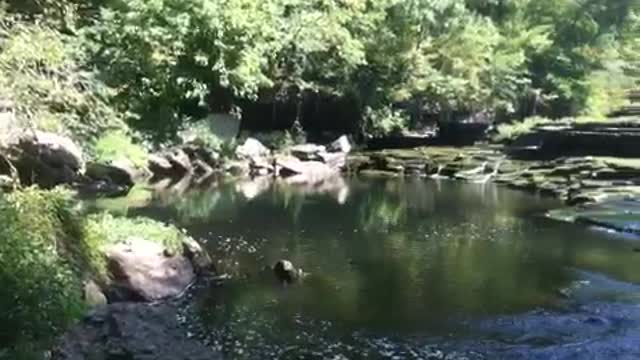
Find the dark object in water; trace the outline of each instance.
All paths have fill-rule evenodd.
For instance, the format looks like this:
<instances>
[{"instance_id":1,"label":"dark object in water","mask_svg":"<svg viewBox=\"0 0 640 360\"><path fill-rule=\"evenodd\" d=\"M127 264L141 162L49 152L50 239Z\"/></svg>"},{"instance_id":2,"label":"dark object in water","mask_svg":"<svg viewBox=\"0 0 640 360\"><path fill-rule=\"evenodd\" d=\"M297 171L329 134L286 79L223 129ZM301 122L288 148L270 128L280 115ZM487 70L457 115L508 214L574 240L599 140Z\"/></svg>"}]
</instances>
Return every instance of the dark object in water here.
<instances>
[{"instance_id":1,"label":"dark object in water","mask_svg":"<svg viewBox=\"0 0 640 360\"><path fill-rule=\"evenodd\" d=\"M637 248L633 248L633 252L640 253L640 248L636 247Z\"/></svg>"},{"instance_id":2,"label":"dark object in water","mask_svg":"<svg viewBox=\"0 0 640 360\"><path fill-rule=\"evenodd\" d=\"M275 275L278 280L284 283L290 284L297 281L299 277L299 272L295 268L291 262L287 260L278 260L273 267L273 271Z\"/></svg>"}]
</instances>

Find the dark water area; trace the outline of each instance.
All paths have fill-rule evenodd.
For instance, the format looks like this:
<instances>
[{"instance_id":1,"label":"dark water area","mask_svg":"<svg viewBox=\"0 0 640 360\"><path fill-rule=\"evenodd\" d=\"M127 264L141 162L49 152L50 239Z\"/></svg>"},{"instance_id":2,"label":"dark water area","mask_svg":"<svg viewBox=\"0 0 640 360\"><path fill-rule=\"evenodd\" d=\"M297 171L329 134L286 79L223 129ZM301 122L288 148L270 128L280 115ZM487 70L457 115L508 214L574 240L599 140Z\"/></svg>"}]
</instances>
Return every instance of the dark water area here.
<instances>
[{"instance_id":1,"label":"dark water area","mask_svg":"<svg viewBox=\"0 0 640 360\"><path fill-rule=\"evenodd\" d=\"M193 331L233 359L528 359L638 358L640 351L640 295L640 254L634 251L638 240L544 218L545 211L561 206L558 202L490 185L420 179L337 179L312 187L296 186L264 180L225 183L181 194L157 194L151 205L134 212L178 225L203 242L216 258L219 272L230 275L230 281L206 283L195 292L187 316L193 317ZM302 283L284 287L278 284L267 267L283 257L310 274Z\"/></svg>"}]
</instances>

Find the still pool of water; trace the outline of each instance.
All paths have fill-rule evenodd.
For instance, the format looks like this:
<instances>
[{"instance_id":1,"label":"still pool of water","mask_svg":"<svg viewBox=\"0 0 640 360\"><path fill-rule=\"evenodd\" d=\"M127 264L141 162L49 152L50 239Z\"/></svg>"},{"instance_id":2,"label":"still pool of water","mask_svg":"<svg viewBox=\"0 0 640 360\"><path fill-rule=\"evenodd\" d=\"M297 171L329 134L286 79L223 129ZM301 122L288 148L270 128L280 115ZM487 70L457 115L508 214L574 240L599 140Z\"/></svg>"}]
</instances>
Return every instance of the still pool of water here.
<instances>
[{"instance_id":1,"label":"still pool of water","mask_svg":"<svg viewBox=\"0 0 640 360\"><path fill-rule=\"evenodd\" d=\"M570 302L635 301L637 291L632 283L640 283L639 254L632 252L633 240L616 238L609 234L553 221L542 216L547 210L561 205L555 201L493 186L421 179L337 179L321 185L301 187L272 182L266 179L248 182L222 183L207 189L178 194L159 194L152 204L134 212L174 223L205 243L218 260L218 270L233 276L221 285L211 285L197 291L192 305L199 331L232 358L264 359L273 358L416 358L446 358L445 343L453 353L463 348L479 348L478 341L505 341L506 335L480 322L546 311L566 313ZM283 257L310 274L302 284L280 287L266 268ZM626 286L597 286L593 276L604 276L607 283L619 281ZM511 341L523 335L513 330Z\"/></svg>"}]
</instances>

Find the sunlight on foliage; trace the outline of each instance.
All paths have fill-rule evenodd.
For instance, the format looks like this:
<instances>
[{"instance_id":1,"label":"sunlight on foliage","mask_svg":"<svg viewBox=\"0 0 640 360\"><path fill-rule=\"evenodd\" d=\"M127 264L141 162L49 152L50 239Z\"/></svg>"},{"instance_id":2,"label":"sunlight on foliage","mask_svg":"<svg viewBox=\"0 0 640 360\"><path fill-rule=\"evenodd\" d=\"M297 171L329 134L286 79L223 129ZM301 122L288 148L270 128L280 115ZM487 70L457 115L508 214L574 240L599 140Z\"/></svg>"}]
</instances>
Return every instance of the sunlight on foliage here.
<instances>
[{"instance_id":1,"label":"sunlight on foliage","mask_svg":"<svg viewBox=\"0 0 640 360\"><path fill-rule=\"evenodd\" d=\"M145 148L138 144L133 143L131 136L123 131L108 131L99 138L94 147L95 156L98 162L108 163L114 161L120 160L124 158L130 160L135 166L146 166L147 162L148 154Z\"/></svg>"}]
</instances>

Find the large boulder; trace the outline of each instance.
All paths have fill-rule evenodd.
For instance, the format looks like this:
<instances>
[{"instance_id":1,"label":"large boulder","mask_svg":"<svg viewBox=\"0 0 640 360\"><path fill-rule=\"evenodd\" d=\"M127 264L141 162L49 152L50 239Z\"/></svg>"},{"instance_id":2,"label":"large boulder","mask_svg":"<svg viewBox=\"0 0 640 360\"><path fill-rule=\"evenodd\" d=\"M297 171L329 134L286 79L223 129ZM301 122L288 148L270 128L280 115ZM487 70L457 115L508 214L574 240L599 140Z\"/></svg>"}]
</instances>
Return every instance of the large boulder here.
<instances>
[{"instance_id":1,"label":"large boulder","mask_svg":"<svg viewBox=\"0 0 640 360\"><path fill-rule=\"evenodd\" d=\"M241 159L249 159L262 157L266 157L270 155L271 151L259 141L253 138L247 138L244 143L236 148L236 155Z\"/></svg>"},{"instance_id":2,"label":"large boulder","mask_svg":"<svg viewBox=\"0 0 640 360\"><path fill-rule=\"evenodd\" d=\"M21 182L25 184L37 184L44 187L50 187L64 183L71 183L79 179L84 170L85 166L81 149L70 139L61 135L37 131L22 131L13 135L2 144L4 149L0 150L6 154L18 172Z\"/></svg>"},{"instance_id":3,"label":"large boulder","mask_svg":"<svg viewBox=\"0 0 640 360\"><path fill-rule=\"evenodd\" d=\"M214 262L207 251L194 239L190 237L185 237L182 242L183 248L183 253L191 262L196 272L200 274L210 272L215 272Z\"/></svg>"},{"instance_id":4,"label":"large boulder","mask_svg":"<svg viewBox=\"0 0 640 360\"><path fill-rule=\"evenodd\" d=\"M80 148L70 139L64 136L52 133L43 132L39 131L35 131L33 136L23 136L20 140L20 147L28 152L32 154L37 154L40 160L54 167L66 167L77 172L81 172L84 168L83 154Z\"/></svg>"},{"instance_id":5,"label":"large boulder","mask_svg":"<svg viewBox=\"0 0 640 360\"><path fill-rule=\"evenodd\" d=\"M195 278L193 266L187 258L181 255L171 254L163 246L143 239L131 238L126 241L110 246L106 251L109 272L113 280L110 291L110 300L117 301L154 301L179 296L188 288Z\"/></svg>"},{"instance_id":6,"label":"large boulder","mask_svg":"<svg viewBox=\"0 0 640 360\"><path fill-rule=\"evenodd\" d=\"M176 316L178 309L168 304L154 305L135 303L119 303L100 307L91 312L87 317L64 335L60 342L51 353L51 360L113 360L117 359L140 360L211 360L222 359L221 354L204 345L200 342L190 337Z\"/></svg>"}]
</instances>

